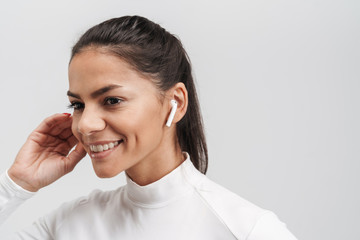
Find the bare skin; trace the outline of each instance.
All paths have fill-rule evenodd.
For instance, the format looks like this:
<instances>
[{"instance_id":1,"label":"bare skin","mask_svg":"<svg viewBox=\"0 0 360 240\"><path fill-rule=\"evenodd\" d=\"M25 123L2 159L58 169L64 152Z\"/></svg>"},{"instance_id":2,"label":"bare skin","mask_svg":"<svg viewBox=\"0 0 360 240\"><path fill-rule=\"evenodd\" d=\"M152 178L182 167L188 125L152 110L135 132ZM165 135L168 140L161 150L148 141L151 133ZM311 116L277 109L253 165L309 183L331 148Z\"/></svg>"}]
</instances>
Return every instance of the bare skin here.
<instances>
[{"instance_id":1,"label":"bare skin","mask_svg":"<svg viewBox=\"0 0 360 240\"><path fill-rule=\"evenodd\" d=\"M72 117L64 114L55 114L45 119L29 136L17 155L15 160L8 172L10 178L23 188L30 191L35 192L57 180L59 178L72 171L78 162L87 154L80 144L69 154L70 150L77 144L77 140L72 133L71 130Z\"/></svg>"},{"instance_id":2,"label":"bare skin","mask_svg":"<svg viewBox=\"0 0 360 240\"><path fill-rule=\"evenodd\" d=\"M24 145L20 150L8 173L12 180L25 189L34 192L50 184L73 170L76 165L87 153L91 158L95 173L100 177L106 178L115 176L124 170L131 179L140 185L146 185L155 181L169 173L183 162L184 158L176 136L176 124L185 115L187 108L187 91L183 83L179 83L165 93L165 97L161 100L159 91L150 79L140 74L124 61L114 56L92 49L78 54L73 59L69 67L69 99L74 107L73 117L62 114L56 114L46 119L32 132ZM170 99L175 99L179 104L171 127L164 126L171 109ZM112 142L119 142L119 145L106 152L98 153L91 150L94 145L110 144ZM97 95L92 93L110 86L119 86L101 93ZM71 153L70 150L77 144L76 148Z\"/></svg>"}]
</instances>

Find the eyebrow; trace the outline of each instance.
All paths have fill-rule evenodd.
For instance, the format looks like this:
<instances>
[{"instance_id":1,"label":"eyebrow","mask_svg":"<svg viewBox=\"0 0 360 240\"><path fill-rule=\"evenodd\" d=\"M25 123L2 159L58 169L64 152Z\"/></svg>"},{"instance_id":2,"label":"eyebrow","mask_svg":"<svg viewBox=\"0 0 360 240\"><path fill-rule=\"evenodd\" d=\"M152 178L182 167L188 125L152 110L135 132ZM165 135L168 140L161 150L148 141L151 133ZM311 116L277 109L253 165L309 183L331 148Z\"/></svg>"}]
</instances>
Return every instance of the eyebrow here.
<instances>
[{"instance_id":1,"label":"eyebrow","mask_svg":"<svg viewBox=\"0 0 360 240\"><path fill-rule=\"evenodd\" d=\"M90 94L90 95L92 98L96 98L111 90L122 87L121 85L112 84L107 86L106 86L97 90ZM80 95L72 92L70 91L71 90L67 91L67 96L73 97L76 98L81 99Z\"/></svg>"}]
</instances>

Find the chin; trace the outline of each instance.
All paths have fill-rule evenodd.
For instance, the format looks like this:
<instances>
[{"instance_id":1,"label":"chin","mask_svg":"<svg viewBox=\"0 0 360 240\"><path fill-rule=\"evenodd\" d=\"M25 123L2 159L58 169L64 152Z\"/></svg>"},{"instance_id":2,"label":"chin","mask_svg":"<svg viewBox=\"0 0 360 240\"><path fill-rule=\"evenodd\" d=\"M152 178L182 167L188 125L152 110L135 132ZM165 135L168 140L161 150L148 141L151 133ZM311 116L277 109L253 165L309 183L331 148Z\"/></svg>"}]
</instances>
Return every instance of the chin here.
<instances>
[{"instance_id":1,"label":"chin","mask_svg":"<svg viewBox=\"0 0 360 240\"><path fill-rule=\"evenodd\" d=\"M96 175L98 176L96 177L103 178L111 178L116 176L120 173L121 173L121 171L119 172L115 172L114 169L108 169L98 168L94 166L94 170Z\"/></svg>"}]
</instances>

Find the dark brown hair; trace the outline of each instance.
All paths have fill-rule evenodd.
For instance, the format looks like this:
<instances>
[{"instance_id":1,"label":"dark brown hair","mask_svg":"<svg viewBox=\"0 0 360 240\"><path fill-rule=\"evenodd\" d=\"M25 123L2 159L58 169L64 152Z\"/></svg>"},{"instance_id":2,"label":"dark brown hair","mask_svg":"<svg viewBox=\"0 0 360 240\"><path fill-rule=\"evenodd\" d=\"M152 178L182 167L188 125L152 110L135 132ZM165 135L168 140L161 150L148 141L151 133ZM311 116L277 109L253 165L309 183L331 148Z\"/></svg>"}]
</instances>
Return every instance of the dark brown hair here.
<instances>
[{"instance_id":1,"label":"dark brown hair","mask_svg":"<svg viewBox=\"0 0 360 240\"><path fill-rule=\"evenodd\" d=\"M176 125L178 141L182 150L188 152L195 167L201 172L205 174L207 170L208 162L208 155L201 114L199 104L192 73L190 61L187 54L178 38L168 32L159 25L143 17L137 16L125 16L123 17L110 19L91 28L84 33L72 49L71 59L77 54L84 50L92 47L105 49L105 51L120 57L130 64L141 73L151 75L160 91L165 91L173 87L176 83L181 82L186 86L188 93L188 108L186 114Z\"/></svg>"}]
</instances>

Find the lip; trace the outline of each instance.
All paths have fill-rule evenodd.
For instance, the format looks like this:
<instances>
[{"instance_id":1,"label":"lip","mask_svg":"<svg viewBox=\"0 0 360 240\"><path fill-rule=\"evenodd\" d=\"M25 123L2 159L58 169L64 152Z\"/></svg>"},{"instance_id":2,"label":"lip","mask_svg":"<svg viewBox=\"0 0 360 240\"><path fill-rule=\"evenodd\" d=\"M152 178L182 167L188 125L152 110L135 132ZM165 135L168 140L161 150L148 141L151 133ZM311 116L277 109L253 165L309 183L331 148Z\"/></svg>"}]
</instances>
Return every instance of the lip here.
<instances>
[{"instance_id":1,"label":"lip","mask_svg":"<svg viewBox=\"0 0 360 240\"><path fill-rule=\"evenodd\" d=\"M89 143L87 144L89 148L90 151L89 154L92 159L99 160L103 159L107 157L119 147L124 141L122 138L121 140L107 141L100 141ZM110 149L100 152L94 152L90 150L90 145L100 145L107 144L112 142L116 142L117 141L118 143L119 144Z\"/></svg>"},{"instance_id":2,"label":"lip","mask_svg":"<svg viewBox=\"0 0 360 240\"><path fill-rule=\"evenodd\" d=\"M108 144L112 142L116 142L116 141L120 143L121 141L122 143L123 139L119 139L115 140L105 141L89 142L85 142L84 144L88 146L93 145L101 145Z\"/></svg>"}]
</instances>

